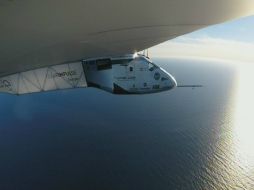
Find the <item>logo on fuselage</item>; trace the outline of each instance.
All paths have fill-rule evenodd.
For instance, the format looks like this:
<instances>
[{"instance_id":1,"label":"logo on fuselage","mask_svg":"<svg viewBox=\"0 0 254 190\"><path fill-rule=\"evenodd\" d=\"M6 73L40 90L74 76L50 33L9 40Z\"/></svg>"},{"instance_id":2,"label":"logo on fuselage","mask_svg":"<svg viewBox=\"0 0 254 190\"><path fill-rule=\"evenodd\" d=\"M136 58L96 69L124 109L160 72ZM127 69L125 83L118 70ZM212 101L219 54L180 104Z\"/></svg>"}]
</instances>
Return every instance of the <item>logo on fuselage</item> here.
<instances>
[{"instance_id":1,"label":"logo on fuselage","mask_svg":"<svg viewBox=\"0 0 254 190\"><path fill-rule=\"evenodd\" d=\"M71 71L57 72L53 74L52 73L52 78L61 77L67 77L77 75L76 71L74 70Z\"/></svg>"},{"instance_id":2,"label":"logo on fuselage","mask_svg":"<svg viewBox=\"0 0 254 190\"><path fill-rule=\"evenodd\" d=\"M160 78L160 73L156 72L154 75L154 79L157 80L161 79Z\"/></svg>"},{"instance_id":3,"label":"logo on fuselage","mask_svg":"<svg viewBox=\"0 0 254 190\"><path fill-rule=\"evenodd\" d=\"M11 85L11 83L7 80L0 80L0 88L2 88L6 89L10 91L12 90Z\"/></svg>"}]
</instances>

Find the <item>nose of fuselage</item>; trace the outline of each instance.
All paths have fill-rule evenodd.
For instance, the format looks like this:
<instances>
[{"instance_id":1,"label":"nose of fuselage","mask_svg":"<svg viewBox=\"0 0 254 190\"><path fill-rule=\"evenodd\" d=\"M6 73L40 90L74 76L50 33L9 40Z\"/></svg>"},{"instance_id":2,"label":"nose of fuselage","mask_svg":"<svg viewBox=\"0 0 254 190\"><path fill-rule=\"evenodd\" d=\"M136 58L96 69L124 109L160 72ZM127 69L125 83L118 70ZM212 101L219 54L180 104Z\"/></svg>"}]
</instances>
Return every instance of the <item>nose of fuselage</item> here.
<instances>
[{"instance_id":1,"label":"nose of fuselage","mask_svg":"<svg viewBox=\"0 0 254 190\"><path fill-rule=\"evenodd\" d=\"M164 78L165 78L167 79L164 84L167 89L169 90L174 88L177 87L177 83L175 79L171 74L164 70L165 69L160 68L164 76Z\"/></svg>"},{"instance_id":2,"label":"nose of fuselage","mask_svg":"<svg viewBox=\"0 0 254 190\"><path fill-rule=\"evenodd\" d=\"M172 89L176 87L177 87L177 83L174 77L170 74L168 74L168 77L170 82L169 87Z\"/></svg>"}]
</instances>

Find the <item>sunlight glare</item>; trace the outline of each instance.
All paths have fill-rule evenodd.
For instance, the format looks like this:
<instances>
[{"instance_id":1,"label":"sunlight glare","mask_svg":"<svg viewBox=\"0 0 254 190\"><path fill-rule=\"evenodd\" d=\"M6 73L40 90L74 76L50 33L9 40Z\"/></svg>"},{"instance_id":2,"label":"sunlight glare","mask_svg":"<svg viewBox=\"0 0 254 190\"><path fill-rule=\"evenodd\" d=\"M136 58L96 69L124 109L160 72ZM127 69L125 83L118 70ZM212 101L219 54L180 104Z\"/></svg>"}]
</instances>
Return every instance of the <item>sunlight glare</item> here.
<instances>
[{"instance_id":1,"label":"sunlight glare","mask_svg":"<svg viewBox=\"0 0 254 190\"><path fill-rule=\"evenodd\" d=\"M254 69L254 65L247 64L243 64L238 66L238 71L239 71L237 88L236 88L234 120L233 135L234 142L235 146L235 155L241 163L243 167L250 168L254 166L254 108L254 87L253 85L254 77L253 73Z\"/></svg>"}]
</instances>

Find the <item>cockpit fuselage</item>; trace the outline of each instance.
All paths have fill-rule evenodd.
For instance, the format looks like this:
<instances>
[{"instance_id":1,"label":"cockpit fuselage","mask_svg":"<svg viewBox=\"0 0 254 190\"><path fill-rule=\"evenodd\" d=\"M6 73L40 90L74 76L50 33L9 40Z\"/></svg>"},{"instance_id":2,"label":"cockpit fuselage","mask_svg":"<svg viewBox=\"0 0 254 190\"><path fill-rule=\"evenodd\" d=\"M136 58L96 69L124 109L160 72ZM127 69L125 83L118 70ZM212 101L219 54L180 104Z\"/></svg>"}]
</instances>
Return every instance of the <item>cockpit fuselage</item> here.
<instances>
[{"instance_id":1,"label":"cockpit fuselage","mask_svg":"<svg viewBox=\"0 0 254 190\"><path fill-rule=\"evenodd\" d=\"M83 60L83 66L88 86L92 86L117 94L137 94L154 93L172 89L177 86L176 79L168 73L163 69L156 65L147 57L143 55L134 54L132 55L127 55L119 57L112 57Z\"/></svg>"}]
</instances>

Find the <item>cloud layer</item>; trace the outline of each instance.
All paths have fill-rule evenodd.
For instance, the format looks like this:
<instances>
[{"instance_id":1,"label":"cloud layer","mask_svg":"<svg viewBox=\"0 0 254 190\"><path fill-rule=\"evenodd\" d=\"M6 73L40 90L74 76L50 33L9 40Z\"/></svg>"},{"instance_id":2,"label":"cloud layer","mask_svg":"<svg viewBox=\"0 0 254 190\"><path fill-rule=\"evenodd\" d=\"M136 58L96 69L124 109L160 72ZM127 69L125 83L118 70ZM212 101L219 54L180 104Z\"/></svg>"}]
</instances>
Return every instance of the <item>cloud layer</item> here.
<instances>
[{"instance_id":1,"label":"cloud layer","mask_svg":"<svg viewBox=\"0 0 254 190\"><path fill-rule=\"evenodd\" d=\"M174 56L179 57L202 57L220 59L233 60L237 61L250 62L254 62L254 44L246 42L227 40L216 38L207 37L197 38L193 38L181 37L175 40L166 42L150 49L150 55L154 57L170 57Z\"/></svg>"}]
</instances>

